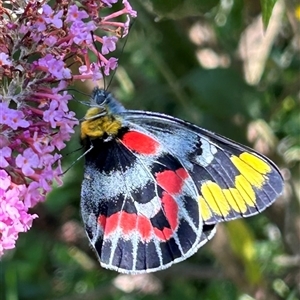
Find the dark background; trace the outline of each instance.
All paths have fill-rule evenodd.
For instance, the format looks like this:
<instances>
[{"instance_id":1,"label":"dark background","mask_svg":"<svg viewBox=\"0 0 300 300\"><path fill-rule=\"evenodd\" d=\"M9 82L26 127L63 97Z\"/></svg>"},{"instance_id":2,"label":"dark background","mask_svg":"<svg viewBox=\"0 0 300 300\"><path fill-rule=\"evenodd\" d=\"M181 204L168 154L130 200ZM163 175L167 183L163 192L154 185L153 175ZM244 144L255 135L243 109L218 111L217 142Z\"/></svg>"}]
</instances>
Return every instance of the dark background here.
<instances>
[{"instance_id":1,"label":"dark background","mask_svg":"<svg viewBox=\"0 0 300 300\"><path fill-rule=\"evenodd\" d=\"M282 299L299 300L300 264L299 248L300 230L299 202L300 192L299 163L300 159L299 60L299 30L300 8L294 1L278 2L273 11L275 15L265 32L260 17L262 11L260 1L191 1L130 1L131 5L138 11L138 16L131 29L125 47L120 43L116 57L120 58L119 67L108 89L128 108L163 112L189 121L250 146L271 158L281 169L286 181L284 194L264 213L246 220L239 220L219 225L216 237L189 259L166 270L148 275L131 277L102 269L90 248L82 226L79 209L81 180L83 175L83 159L70 169L64 177L64 185L53 190L45 202L34 209L39 216L28 233L20 235L16 248L6 254L0 265L0 300L81 299L164 299L168 300L221 299ZM81 154L73 151L79 147L79 138L77 133L64 152L64 170ZM79 118L85 114L86 107L72 100L72 109L76 110ZM94 83L74 86L81 92L91 93ZM74 92L75 99L90 100L82 94ZM265 20L268 21L268 10L264 9Z\"/></svg>"}]
</instances>

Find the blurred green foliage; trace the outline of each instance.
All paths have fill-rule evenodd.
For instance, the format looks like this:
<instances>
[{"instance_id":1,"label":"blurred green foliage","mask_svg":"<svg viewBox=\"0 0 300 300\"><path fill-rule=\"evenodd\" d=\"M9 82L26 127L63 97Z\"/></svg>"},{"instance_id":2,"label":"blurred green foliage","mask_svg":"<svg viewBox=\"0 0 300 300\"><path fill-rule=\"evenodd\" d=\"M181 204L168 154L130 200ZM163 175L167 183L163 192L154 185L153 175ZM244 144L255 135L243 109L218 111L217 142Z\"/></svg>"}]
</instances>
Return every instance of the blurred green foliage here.
<instances>
[{"instance_id":1,"label":"blurred green foliage","mask_svg":"<svg viewBox=\"0 0 300 300\"><path fill-rule=\"evenodd\" d=\"M79 207L83 160L77 163L64 177L64 186L54 189L46 202L35 209L39 218L28 233L20 235L16 248L5 256L0 265L0 300L81 299L126 299L130 300L145 299L185 300L204 299L214 300L249 299L300 299L299 292L299 217L300 180L299 175L300 147L299 70L299 32L295 29L299 24L296 11L300 9L293 1L279 2L274 7L280 17L269 21L274 1L262 1L263 12L258 1L212 1L208 0L170 1L132 1L131 5L138 11L138 17L132 26L125 48L119 47L120 66L109 88L127 108L159 111L187 120L240 142L248 144L267 155L279 165L287 181L285 192L281 198L265 212L248 220L240 220L219 227L216 237L191 258L167 270L139 278L128 278L100 268L95 256L90 249L81 224ZM79 155L78 131L64 152L66 169ZM76 110L79 118L85 114L86 107L74 101L72 109ZM262 25L258 31L254 24L262 12L264 24L269 26L264 33ZM263 39L270 31L273 35L268 44L264 45ZM90 93L90 87L79 85L77 90ZM79 93L74 93L75 98L84 100L88 98ZM251 69L255 64L259 64L261 72ZM253 39L260 32L261 40ZM249 40L245 42L246 32ZM246 78L252 75L252 81Z\"/></svg>"}]
</instances>

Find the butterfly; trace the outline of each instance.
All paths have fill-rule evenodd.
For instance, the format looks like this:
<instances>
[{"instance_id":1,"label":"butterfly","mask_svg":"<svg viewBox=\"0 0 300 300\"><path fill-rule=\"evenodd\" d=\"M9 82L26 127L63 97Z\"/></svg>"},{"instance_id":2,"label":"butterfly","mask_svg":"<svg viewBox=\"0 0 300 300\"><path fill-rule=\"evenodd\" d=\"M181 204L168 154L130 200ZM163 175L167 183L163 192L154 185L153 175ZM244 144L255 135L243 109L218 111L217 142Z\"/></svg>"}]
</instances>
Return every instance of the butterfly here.
<instances>
[{"instance_id":1,"label":"butterfly","mask_svg":"<svg viewBox=\"0 0 300 300\"><path fill-rule=\"evenodd\" d=\"M273 203L283 190L283 179L277 167L272 161L251 149L219 135L182 120L160 113L125 109L110 93L97 87L92 94L92 102L81 124L81 141L85 149L85 166L81 194L81 213L86 232L90 242L97 255L102 267L128 274L138 274L159 271L188 258L214 236L217 223L258 214Z\"/></svg>"}]
</instances>

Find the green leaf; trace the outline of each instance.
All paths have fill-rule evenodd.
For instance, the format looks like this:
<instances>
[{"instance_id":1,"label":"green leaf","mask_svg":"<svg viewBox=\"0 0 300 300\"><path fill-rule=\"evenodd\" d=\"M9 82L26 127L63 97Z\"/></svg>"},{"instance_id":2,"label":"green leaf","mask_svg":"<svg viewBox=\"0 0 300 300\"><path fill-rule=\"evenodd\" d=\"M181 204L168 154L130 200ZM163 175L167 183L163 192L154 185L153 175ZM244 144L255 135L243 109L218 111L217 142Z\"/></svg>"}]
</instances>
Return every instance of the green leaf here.
<instances>
[{"instance_id":1,"label":"green leaf","mask_svg":"<svg viewBox=\"0 0 300 300\"><path fill-rule=\"evenodd\" d=\"M269 23L270 17L271 17L274 6L277 0L261 0L262 16L264 27L266 30Z\"/></svg>"},{"instance_id":2,"label":"green leaf","mask_svg":"<svg viewBox=\"0 0 300 300\"><path fill-rule=\"evenodd\" d=\"M208 0L204 1L194 0L163 0L165 1L157 0L149 0L144 2L148 10L154 13L159 17L162 18L179 19L190 16L198 16L203 15L209 11L219 3L219 0Z\"/></svg>"},{"instance_id":3,"label":"green leaf","mask_svg":"<svg viewBox=\"0 0 300 300\"><path fill-rule=\"evenodd\" d=\"M230 242L232 249L239 258L240 258L244 265L246 275L248 279L251 284L256 284L262 281L262 275L260 265L256 259L255 242L255 238L250 228L244 220L241 219L230 222L229 221L226 225L227 230L230 237Z\"/></svg>"}]
</instances>

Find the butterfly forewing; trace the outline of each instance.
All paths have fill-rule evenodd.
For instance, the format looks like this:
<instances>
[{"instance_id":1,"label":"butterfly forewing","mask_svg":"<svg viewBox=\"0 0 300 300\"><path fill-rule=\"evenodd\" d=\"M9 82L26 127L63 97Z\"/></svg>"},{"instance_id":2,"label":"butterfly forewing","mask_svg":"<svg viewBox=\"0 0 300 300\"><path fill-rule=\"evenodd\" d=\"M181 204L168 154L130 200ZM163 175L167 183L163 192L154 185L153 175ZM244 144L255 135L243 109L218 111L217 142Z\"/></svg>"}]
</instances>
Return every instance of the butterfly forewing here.
<instances>
[{"instance_id":1,"label":"butterfly forewing","mask_svg":"<svg viewBox=\"0 0 300 300\"><path fill-rule=\"evenodd\" d=\"M205 224L214 224L218 222L254 215L260 212L273 203L283 190L283 179L278 169L270 160L251 149L189 123L169 116L157 113L133 111L126 111L126 121L135 127L155 136L169 153L178 158L193 180L198 190L199 195L198 200L200 205L201 215Z\"/></svg>"}]
</instances>

